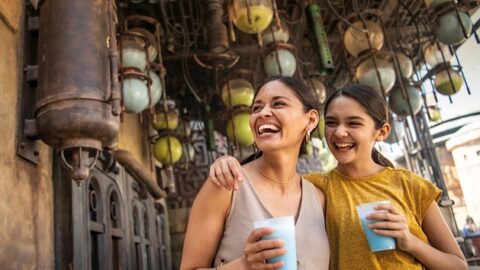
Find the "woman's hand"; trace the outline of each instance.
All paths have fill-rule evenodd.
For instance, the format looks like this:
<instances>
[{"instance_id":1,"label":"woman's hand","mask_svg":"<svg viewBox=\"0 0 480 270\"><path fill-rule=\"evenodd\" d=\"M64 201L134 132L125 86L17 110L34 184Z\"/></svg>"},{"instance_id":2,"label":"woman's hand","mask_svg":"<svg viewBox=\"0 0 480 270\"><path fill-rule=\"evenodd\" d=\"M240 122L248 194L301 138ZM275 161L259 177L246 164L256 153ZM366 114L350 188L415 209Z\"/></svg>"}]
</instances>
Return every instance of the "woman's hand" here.
<instances>
[{"instance_id":1,"label":"woman's hand","mask_svg":"<svg viewBox=\"0 0 480 270\"><path fill-rule=\"evenodd\" d=\"M283 266L283 262L270 263L266 263L266 260L285 254L286 250L283 248L284 244L283 240L259 240L263 237L272 233L274 229L266 227L253 230L249 236L245 244L244 250L245 256L245 260L247 264L250 269L258 269L263 270L278 269Z\"/></svg>"},{"instance_id":2,"label":"woman's hand","mask_svg":"<svg viewBox=\"0 0 480 270\"><path fill-rule=\"evenodd\" d=\"M227 156L222 156L215 160L213 164L211 164L210 169L209 178L214 184L218 186L222 186L228 190L235 189L233 190L238 190L238 181L242 181L241 166L238 160L231 156L225 155Z\"/></svg>"},{"instance_id":3,"label":"woman's hand","mask_svg":"<svg viewBox=\"0 0 480 270\"><path fill-rule=\"evenodd\" d=\"M408 224L406 218L402 215L400 211L391 204L379 204L374 207L374 209L383 212L377 212L367 215L367 219L372 220L380 220L377 222L369 224L369 227L376 233L380 235L394 237L396 240L398 250L399 249L408 252L412 249L417 239L409 230Z\"/></svg>"}]
</instances>

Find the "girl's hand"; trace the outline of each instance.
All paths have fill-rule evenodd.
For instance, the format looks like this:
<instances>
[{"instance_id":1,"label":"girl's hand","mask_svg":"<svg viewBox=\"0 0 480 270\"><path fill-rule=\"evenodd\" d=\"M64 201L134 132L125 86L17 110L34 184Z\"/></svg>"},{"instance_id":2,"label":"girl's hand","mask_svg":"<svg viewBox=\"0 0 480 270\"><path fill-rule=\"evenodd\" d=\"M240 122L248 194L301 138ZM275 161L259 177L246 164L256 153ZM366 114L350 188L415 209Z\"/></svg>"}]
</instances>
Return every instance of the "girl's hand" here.
<instances>
[{"instance_id":1,"label":"girl's hand","mask_svg":"<svg viewBox=\"0 0 480 270\"><path fill-rule=\"evenodd\" d=\"M247 240L245 244L244 250L245 256L245 260L247 264L250 269L257 269L264 270L278 269L283 266L283 262L270 263L266 263L266 260L285 254L286 250L283 248L284 244L283 240L259 240L264 236L271 234L274 230L271 228L260 228L252 231Z\"/></svg>"},{"instance_id":2,"label":"girl's hand","mask_svg":"<svg viewBox=\"0 0 480 270\"><path fill-rule=\"evenodd\" d=\"M398 250L399 249L408 252L413 248L416 238L409 230L408 224L406 218L402 215L400 211L391 204L379 204L374 207L374 209L379 211L386 210L386 212L377 212L367 215L367 219L372 220L379 220L379 221L368 225L374 232L380 235L394 237L396 240Z\"/></svg>"},{"instance_id":3,"label":"girl's hand","mask_svg":"<svg viewBox=\"0 0 480 270\"><path fill-rule=\"evenodd\" d=\"M218 158L214 162L210 167L209 179L217 186L222 186L228 190L235 189L233 190L238 190L238 181L242 181L241 166L238 160L231 156L226 155Z\"/></svg>"}]
</instances>

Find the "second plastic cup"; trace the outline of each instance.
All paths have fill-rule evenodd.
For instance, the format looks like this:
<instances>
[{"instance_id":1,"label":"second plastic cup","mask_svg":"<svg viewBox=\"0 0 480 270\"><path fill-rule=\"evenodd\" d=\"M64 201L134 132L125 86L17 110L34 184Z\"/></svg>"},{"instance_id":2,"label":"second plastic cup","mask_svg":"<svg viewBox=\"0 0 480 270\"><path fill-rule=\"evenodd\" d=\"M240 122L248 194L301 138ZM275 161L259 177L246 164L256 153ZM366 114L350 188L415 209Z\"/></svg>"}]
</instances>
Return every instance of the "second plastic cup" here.
<instances>
[{"instance_id":1,"label":"second plastic cup","mask_svg":"<svg viewBox=\"0 0 480 270\"><path fill-rule=\"evenodd\" d=\"M368 224L374 223L379 221L365 219L367 215L376 212L385 212L385 210L375 210L374 206L381 204L390 204L391 202L387 200L383 201L379 201L363 204L356 206L356 208L362 224L363 230L368 241L369 246L371 251L374 252L389 250L395 249L395 242L394 238L380 235L376 233L368 227Z\"/></svg>"},{"instance_id":2,"label":"second plastic cup","mask_svg":"<svg viewBox=\"0 0 480 270\"><path fill-rule=\"evenodd\" d=\"M279 269L284 270L292 270L297 269L296 245L295 238L295 225L293 216L288 216L284 217L262 220L254 222L254 229L265 227L269 227L273 228L273 232L269 235L263 237L262 240L277 239L283 240L285 244L284 247L287 251L284 255L278 256L266 261L269 263L273 263L276 262L283 261L284 265Z\"/></svg>"}]
</instances>

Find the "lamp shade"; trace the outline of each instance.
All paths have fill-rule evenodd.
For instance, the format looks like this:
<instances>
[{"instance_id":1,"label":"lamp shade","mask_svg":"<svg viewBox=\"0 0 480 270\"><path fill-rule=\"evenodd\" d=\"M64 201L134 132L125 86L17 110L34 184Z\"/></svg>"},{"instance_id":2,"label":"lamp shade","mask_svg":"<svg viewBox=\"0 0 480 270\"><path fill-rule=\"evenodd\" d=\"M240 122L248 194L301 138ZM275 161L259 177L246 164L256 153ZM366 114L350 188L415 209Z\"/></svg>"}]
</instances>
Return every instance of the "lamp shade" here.
<instances>
[{"instance_id":1,"label":"lamp shade","mask_svg":"<svg viewBox=\"0 0 480 270\"><path fill-rule=\"evenodd\" d=\"M127 78L123 80L122 85L122 99L124 107L126 112L131 113L138 113L144 110L148 107L149 102L148 89L145 81L137 78L131 77L132 78Z\"/></svg>"},{"instance_id":2,"label":"lamp shade","mask_svg":"<svg viewBox=\"0 0 480 270\"><path fill-rule=\"evenodd\" d=\"M413 64L411 59L403 53L402 52L398 52L397 51L396 56L399 62L400 72L401 70L401 75L406 79L410 78L413 74Z\"/></svg>"},{"instance_id":3,"label":"lamp shade","mask_svg":"<svg viewBox=\"0 0 480 270\"><path fill-rule=\"evenodd\" d=\"M122 62L122 68L135 68L141 71L144 71L147 65L147 60L146 53L144 49L145 43L146 42L139 37L131 35L123 35L122 38L121 58Z\"/></svg>"},{"instance_id":4,"label":"lamp shade","mask_svg":"<svg viewBox=\"0 0 480 270\"><path fill-rule=\"evenodd\" d=\"M227 127L227 135L230 140L234 141L236 140L240 144L246 146L252 145L254 141L253 134L249 124L250 113L245 112L237 114L228 122ZM234 136L234 129L235 131L235 139Z\"/></svg>"},{"instance_id":5,"label":"lamp shade","mask_svg":"<svg viewBox=\"0 0 480 270\"><path fill-rule=\"evenodd\" d=\"M311 87L317 97L319 102L323 104L325 101L327 93L326 87L325 86L321 79L320 79L316 77L311 77L308 82L307 85Z\"/></svg>"},{"instance_id":6,"label":"lamp shade","mask_svg":"<svg viewBox=\"0 0 480 270\"><path fill-rule=\"evenodd\" d=\"M290 76L294 75L296 68L296 60L292 52L286 49L275 49L266 56L264 60L264 70L268 77L281 75L282 76ZM278 55L278 62L277 59L277 53Z\"/></svg>"},{"instance_id":7,"label":"lamp shade","mask_svg":"<svg viewBox=\"0 0 480 270\"><path fill-rule=\"evenodd\" d=\"M361 53L370 49L368 40L370 40L373 49L378 51L382 49L384 42L384 35L381 27L379 23L371 20L365 20L366 28L362 21L358 21L352 24L359 29L367 29L369 38L367 39L366 33L358 30L351 26L346 30L344 37L344 41L346 50L352 55L356 57Z\"/></svg>"},{"instance_id":8,"label":"lamp shade","mask_svg":"<svg viewBox=\"0 0 480 270\"><path fill-rule=\"evenodd\" d=\"M435 88L437 92L443 95L453 95L460 91L462 86L463 86L463 79L461 75L459 75L459 73L452 69L448 69L440 72L437 74L434 82ZM449 75L450 72L450 77ZM452 80L449 79L451 78Z\"/></svg>"},{"instance_id":9,"label":"lamp shade","mask_svg":"<svg viewBox=\"0 0 480 270\"><path fill-rule=\"evenodd\" d=\"M434 67L440 63L446 62L450 61L453 55L451 54L449 49L446 45L436 42L432 43L429 43L425 46L423 51L425 60L430 67ZM443 52L443 57L442 55Z\"/></svg>"},{"instance_id":10,"label":"lamp shade","mask_svg":"<svg viewBox=\"0 0 480 270\"><path fill-rule=\"evenodd\" d=\"M438 17L435 23L434 32L439 41L445 44L450 45L458 45L464 42L470 35L472 31L473 25L470 17L467 13L462 11L458 11L458 17L457 15L457 11L452 10ZM466 33L464 35L464 28Z\"/></svg>"},{"instance_id":11,"label":"lamp shade","mask_svg":"<svg viewBox=\"0 0 480 270\"><path fill-rule=\"evenodd\" d=\"M366 59L357 67L355 75L359 83L366 85L371 87L380 93L382 92L382 87L386 94L391 90L394 85L396 78L395 71L393 65L386 60L378 56L374 56L377 68L376 70L372 57ZM379 79L378 73L381 77Z\"/></svg>"},{"instance_id":12,"label":"lamp shade","mask_svg":"<svg viewBox=\"0 0 480 270\"><path fill-rule=\"evenodd\" d=\"M255 92L251 83L244 79L232 79L225 84L222 89L222 100L225 105L230 108L237 106L245 106L250 107L252 104Z\"/></svg>"},{"instance_id":13,"label":"lamp shade","mask_svg":"<svg viewBox=\"0 0 480 270\"><path fill-rule=\"evenodd\" d=\"M148 74L152 82L151 86L150 84L151 97L151 101L152 105L153 105L157 104L161 97L163 89L161 81L159 77L156 72L150 70Z\"/></svg>"},{"instance_id":14,"label":"lamp shade","mask_svg":"<svg viewBox=\"0 0 480 270\"><path fill-rule=\"evenodd\" d=\"M265 30L270 24L273 18L273 9L271 0L233 0L229 8L230 16L234 24L240 31L251 34L255 33L259 33Z\"/></svg>"},{"instance_id":15,"label":"lamp shade","mask_svg":"<svg viewBox=\"0 0 480 270\"><path fill-rule=\"evenodd\" d=\"M179 124L179 116L176 110L170 110L166 113L162 111L156 113L155 116L156 119L153 123L154 128L158 130L167 129L167 125L168 125L168 129L173 130L177 128Z\"/></svg>"},{"instance_id":16,"label":"lamp shade","mask_svg":"<svg viewBox=\"0 0 480 270\"><path fill-rule=\"evenodd\" d=\"M269 27L264 31L263 31L262 35L263 45L267 45L274 42L282 42L287 43L289 39L289 32L288 28L286 24L282 19L279 28L276 23L271 23Z\"/></svg>"},{"instance_id":17,"label":"lamp shade","mask_svg":"<svg viewBox=\"0 0 480 270\"><path fill-rule=\"evenodd\" d=\"M160 138L155 142L153 152L156 159L161 163L170 165L176 163L181 158L183 153L182 146L180 142L176 137L170 136L165 136Z\"/></svg>"},{"instance_id":18,"label":"lamp shade","mask_svg":"<svg viewBox=\"0 0 480 270\"><path fill-rule=\"evenodd\" d=\"M394 113L400 116L406 116L410 115L409 103L402 93L402 89L399 87L395 87L391 92L389 96L389 102L390 110ZM420 91L416 88L412 86L407 86L406 88L412 110L414 115L418 113L422 106L422 100Z\"/></svg>"}]
</instances>

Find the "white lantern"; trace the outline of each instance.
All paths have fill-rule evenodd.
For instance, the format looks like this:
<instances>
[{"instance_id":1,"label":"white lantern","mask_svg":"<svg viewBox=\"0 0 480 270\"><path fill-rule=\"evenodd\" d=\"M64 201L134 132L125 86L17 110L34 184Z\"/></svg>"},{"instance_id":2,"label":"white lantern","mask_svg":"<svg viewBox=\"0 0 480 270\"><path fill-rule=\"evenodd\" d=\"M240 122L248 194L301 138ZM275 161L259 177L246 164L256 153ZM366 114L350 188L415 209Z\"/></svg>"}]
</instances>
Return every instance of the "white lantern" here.
<instances>
[{"instance_id":1,"label":"white lantern","mask_svg":"<svg viewBox=\"0 0 480 270\"><path fill-rule=\"evenodd\" d=\"M472 31L473 25L470 17L467 12L459 11L457 17L457 11L454 9L438 17L435 22L435 28L434 32L439 41L445 44L450 45L458 45L464 42L470 35Z\"/></svg>"},{"instance_id":2,"label":"white lantern","mask_svg":"<svg viewBox=\"0 0 480 270\"><path fill-rule=\"evenodd\" d=\"M126 112L131 113L138 113L144 110L148 107L149 99L147 86L146 81L134 77L125 78L122 82L122 95L123 103Z\"/></svg>"},{"instance_id":3,"label":"white lantern","mask_svg":"<svg viewBox=\"0 0 480 270\"><path fill-rule=\"evenodd\" d=\"M366 59L357 67L355 76L359 83L366 85L371 87L380 93L382 92L382 87L386 94L391 90L394 85L396 77L395 72L393 65L386 60L381 57L377 56L372 56L375 58L376 68L372 57ZM379 79L378 73L381 77Z\"/></svg>"},{"instance_id":4,"label":"white lantern","mask_svg":"<svg viewBox=\"0 0 480 270\"><path fill-rule=\"evenodd\" d=\"M122 38L122 68L135 68L141 71L144 71L147 65L147 59L146 54L144 49L145 41L141 38L136 36L130 35L123 35Z\"/></svg>"},{"instance_id":5,"label":"white lantern","mask_svg":"<svg viewBox=\"0 0 480 270\"><path fill-rule=\"evenodd\" d=\"M156 72L152 71L150 71L149 74L150 80L151 78L152 84L150 85L151 97L151 104L154 105L158 103L161 97L162 93L163 90L161 81L159 77Z\"/></svg>"},{"instance_id":6,"label":"white lantern","mask_svg":"<svg viewBox=\"0 0 480 270\"><path fill-rule=\"evenodd\" d=\"M327 92L326 88L324 84L319 78L315 77L311 77L308 81L308 84L312 89L316 95L318 99L318 101L322 104L324 103L326 98Z\"/></svg>"},{"instance_id":7,"label":"white lantern","mask_svg":"<svg viewBox=\"0 0 480 270\"><path fill-rule=\"evenodd\" d=\"M280 22L280 29L275 22L271 23L269 28L267 28L262 34L263 45L267 45L274 42L282 42L287 43L289 39L289 31L287 26L284 22L282 19Z\"/></svg>"},{"instance_id":8,"label":"white lantern","mask_svg":"<svg viewBox=\"0 0 480 270\"><path fill-rule=\"evenodd\" d=\"M434 67L440 63L446 62L450 61L453 55L451 54L449 49L446 45L436 42L432 43L428 43L424 48L424 57L427 63L430 67ZM443 53L443 58L442 55L442 51Z\"/></svg>"},{"instance_id":9,"label":"white lantern","mask_svg":"<svg viewBox=\"0 0 480 270\"><path fill-rule=\"evenodd\" d=\"M404 79L405 77L406 79L410 78L413 74L413 64L411 59L403 53L401 52L397 52L396 55L397 58L399 63L400 70Z\"/></svg>"},{"instance_id":10,"label":"white lantern","mask_svg":"<svg viewBox=\"0 0 480 270\"><path fill-rule=\"evenodd\" d=\"M406 116L410 115L410 109L408 104L410 103L412 110L414 115L418 113L422 107L422 99L420 91L416 88L412 86L407 86L406 88L408 96L410 102L403 96L402 90L399 86L392 90L389 96L389 106L391 111L397 115L402 116Z\"/></svg>"},{"instance_id":11,"label":"white lantern","mask_svg":"<svg viewBox=\"0 0 480 270\"><path fill-rule=\"evenodd\" d=\"M296 68L296 61L295 57L292 52L286 49L277 48L271 52L265 57L264 62L264 66L265 72L268 77L281 75L282 76L290 76L294 75ZM278 58L279 61L277 61L277 54Z\"/></svg>"},{"instance_id":12,"label":"white lantern","mask_svg":"<svg viewBox=\"0 0 480 270\"><path fill-rule=\"evenodd\" d=\"M367 20L365 21L366 27L364 27L363 21L356 21L353 25L357 28L350 26L345 33L344 40L345 46L347 51L352 55L356 57L362 52L370 50L370 48L368 40L370 40L371 45L373 49L378 51L382 49L384 42L384 35L381 27L379 23L374 21ZM362 29L367 29L369 38L367 39L367 34L364 32L358 30L355 28Z\"/></svg>"}]
</instances>

